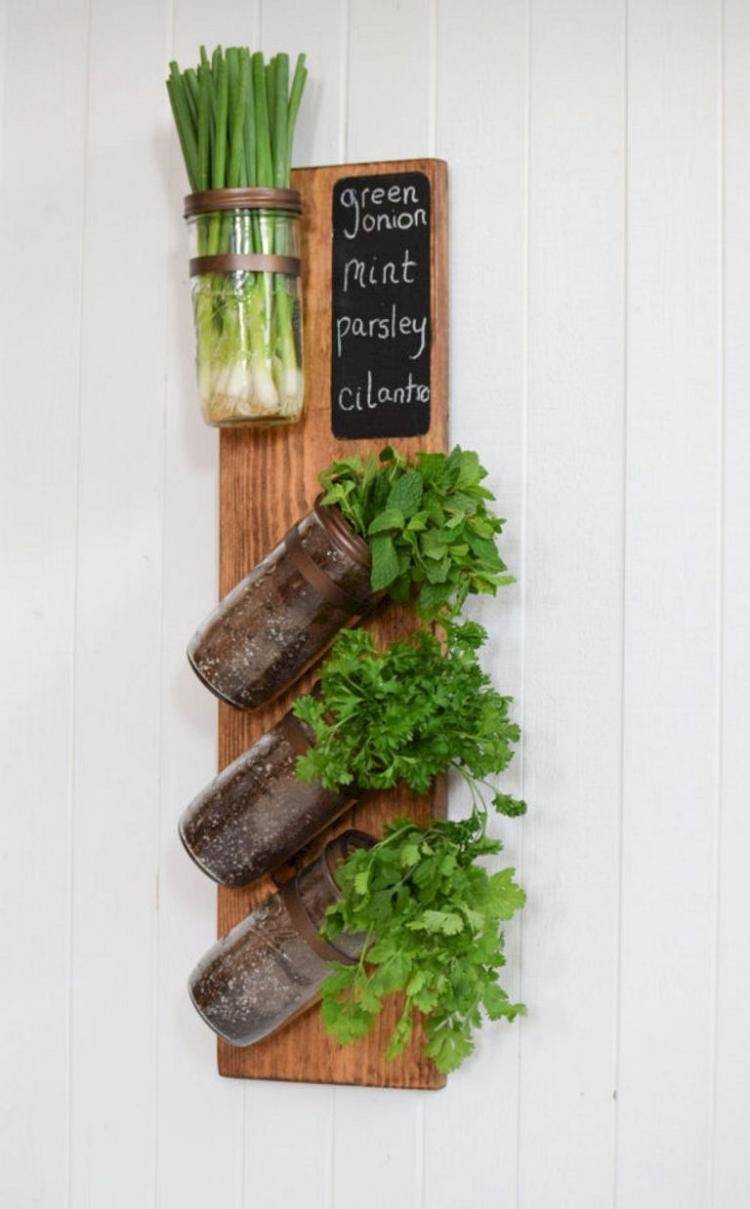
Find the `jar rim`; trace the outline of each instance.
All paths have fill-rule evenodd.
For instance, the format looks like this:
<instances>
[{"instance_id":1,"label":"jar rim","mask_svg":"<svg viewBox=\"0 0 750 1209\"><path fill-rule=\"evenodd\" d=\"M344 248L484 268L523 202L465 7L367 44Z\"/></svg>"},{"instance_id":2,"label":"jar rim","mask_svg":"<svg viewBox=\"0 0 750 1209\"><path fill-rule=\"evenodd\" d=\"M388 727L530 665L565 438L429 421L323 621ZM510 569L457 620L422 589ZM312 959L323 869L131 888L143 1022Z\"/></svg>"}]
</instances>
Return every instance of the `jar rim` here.
<instances>
[{"instance_id":1,"label":"jar rim","mask_svg":"<svg viewBox=\"0 0 750 1209\"><path fill-rule=\"evenodd\" d=\"M265 187L244 187L202 190L185 196L183 213L185 218L216 211L242 209L259 209L282 210L297 214L301 213L302 205L299 191L292 189Z\"/></svg>"},{"instance_id":2,"label":"jar rim","mask_svg":"<svg viewBox=\"0 0 750 1209\"><path fill-rule=\"evenodd\" d=\"M332 540L354 560L364 567L370 568L372 557L370 545L364 538L357 534L336 505L329 505L323 504L323 492L316 498L313 511Z\"/></svg>"}]
</instances>

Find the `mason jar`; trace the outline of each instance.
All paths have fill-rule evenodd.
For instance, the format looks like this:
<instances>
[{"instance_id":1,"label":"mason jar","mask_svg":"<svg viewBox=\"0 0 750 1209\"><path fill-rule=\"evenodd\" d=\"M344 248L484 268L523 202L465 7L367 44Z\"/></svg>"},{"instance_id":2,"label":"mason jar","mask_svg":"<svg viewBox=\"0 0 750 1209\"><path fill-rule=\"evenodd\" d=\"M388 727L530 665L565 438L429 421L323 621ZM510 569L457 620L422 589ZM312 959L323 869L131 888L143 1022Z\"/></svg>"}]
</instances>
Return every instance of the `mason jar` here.
<instances>
[{"instance_id":1,"label":"mason jar","mask_svg":"<svg viewBox=\"0 0 750 1209\"><path fill-rule=\"evenodd\" d=\"M184 212L190 232L191 255L190 267L196 340L196 367L203 414L207 424L221 426L289 424L301 418L304 392L301 294L300 287L300 195L296 190L268 188L213 189L186 196Z\"/></svg>"},{"instance_id":2,"label":"mason jar","mask_svg":"<svg viewBox=\"0 0 750 1209\"><path fill-rule=\"evenodd\" d=\"M243 886L263 875L281 868L355 801L355 795L326 790L320 783L308 783L296 776L296 762L314 740L311 728L290 711L272 728L229 765L190 803L179 821L179 834L189 855L204 873L225 887Z\"/></svg>"},{"instance_id":3,"label":"mason jar","mask_svg":"<svg viewBox=\"0 0 750 1209\"><path fill-rule=\"evenodd\" d=\"M358 960L366 941L366 935L339 934L333 944L321 936L319 930L328 908L342 895L336 880L336 868L357 848L371 845L374 840L363 832L347 831L329 843L319 857L307 865L208 951L190 976L189 989L193 1005L214 1032L235 1046L248 1046L269 1035L314 1003L332 962L353 963Z\"/></svg>"},{"instance_id":4,"label":"mason jar","mask_svg":"<svg viewBox=\"0 0 750 1209\"><path fill-rule=\"evenodd\" d=\"M197 631L188 647L188 657L199 678L222 700L239 708L254 708L271 700L291 684L326 651L340 629L366 614L377 603L370 586L370 546L350 528L339 509L318 502L314 507L286 536L223 600Z\"/></svg>"}]
</instances>

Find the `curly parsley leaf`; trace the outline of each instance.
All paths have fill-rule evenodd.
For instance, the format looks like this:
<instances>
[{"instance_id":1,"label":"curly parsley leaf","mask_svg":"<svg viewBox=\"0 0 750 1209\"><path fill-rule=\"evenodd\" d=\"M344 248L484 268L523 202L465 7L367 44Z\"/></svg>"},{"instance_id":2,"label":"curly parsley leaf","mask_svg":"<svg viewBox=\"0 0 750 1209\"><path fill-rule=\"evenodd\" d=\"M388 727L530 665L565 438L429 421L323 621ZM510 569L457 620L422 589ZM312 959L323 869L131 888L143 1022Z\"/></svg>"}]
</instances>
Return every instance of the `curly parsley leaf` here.
<instances>
[{"instance_id":1,"label":"curly parsley leaf","mask_svg":"<svg viewBox=\"0 0 750 1209\"><path fill-rule=\"evenodd\" d=\"M444 645L429 631L421 630L381 651L370 633L358 628L341 633L323 667L315 694L297 698L293 712L313 730L314 742L297 763L297 774L306 781L317 781L333 791L352 784L362 790L390 788L402 781L417 793L426 793L436 776L453 768L466 780L477 804L482 804L485 778L503 773L510 761L521 731L510 715L512 699L497 692L480 666L477 653L487 638L484 629L475 622L448 623ZM526 804L498 791L491 798L497 809L507 815L523 813ZM414 850L406 847L403 858L414 858Z\"/></svg>"}]
</instances>

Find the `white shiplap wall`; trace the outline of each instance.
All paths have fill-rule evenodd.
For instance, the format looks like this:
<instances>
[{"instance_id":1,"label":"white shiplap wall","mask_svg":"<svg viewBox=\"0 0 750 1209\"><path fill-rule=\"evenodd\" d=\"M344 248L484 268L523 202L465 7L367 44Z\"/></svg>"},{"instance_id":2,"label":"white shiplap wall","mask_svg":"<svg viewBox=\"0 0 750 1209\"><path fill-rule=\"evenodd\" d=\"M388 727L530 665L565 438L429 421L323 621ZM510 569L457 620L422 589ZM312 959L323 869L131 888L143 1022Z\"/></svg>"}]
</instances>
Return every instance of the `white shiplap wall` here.
<instances>
[{"instance_id":1,"label":"white shiplap wall","mask_svg":"<svg viewBox=\"0 0 750 1209\"><path fill-rule=\"evenodd\" d=\"M281 1208L296 1200L317 1209L745 1209L750 1199L750 1049L746 1037L750 950L747 702L750 685L750 353L750 141L750 6L742 0L216 0L5 0L0 21L1 497L3 658L0 865L3 1053L0 1077L0 1204L8 1209ZM184 642L215 596L215 436L199 419L192 379L192 336L179 201L185 186L162 87L167 59L190 60L200 40L309 51L312 78L296 150L298 163L438 154L450 162L452 432L457 441L480 448L509 522L507 546L519 586L476 610L492 629L490 657L500 685L515 695L526 738L513 775L532 806L525 822L500 828L528 889L529 907L510 937L510 978L531 1009L521 1027L486 1029L478 1055L439 1095L232 1082L215 1075L213 1042L184 996L185 973L214 936L214 891L185 860L174 835L177 813L213 771L215 708L185 663Z\"/></svg>"}]
</instances>

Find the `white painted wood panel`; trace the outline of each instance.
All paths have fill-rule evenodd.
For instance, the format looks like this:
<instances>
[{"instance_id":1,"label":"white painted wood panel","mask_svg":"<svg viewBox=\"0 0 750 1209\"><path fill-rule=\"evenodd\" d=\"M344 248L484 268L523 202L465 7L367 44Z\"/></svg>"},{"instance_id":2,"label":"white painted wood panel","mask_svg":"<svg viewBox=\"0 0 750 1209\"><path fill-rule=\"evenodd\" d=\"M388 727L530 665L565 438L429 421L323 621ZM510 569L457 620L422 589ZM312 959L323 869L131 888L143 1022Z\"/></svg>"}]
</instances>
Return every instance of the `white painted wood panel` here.
<instances>
[{"instance_id":1,"label":"white painted wood panel","mask_svg":"<svg viewBox=\"0 0 750 1209\"><path fill-rule=\"evenodd\" d=\"M3 822L0 843L0 947L5 997L0 1048L0 1204L45 1208L66 1192L68 1179L71 810L72 806L76 499L87 40L87 4L71 3L54 45L44 31L56 18L57 4L12 2L0 14L3 43L0 226L3 287L0 296L2 431L0 438L0 612L3 634L0 773ZM46 132L36 155L28 156L40 129Z\"/></svg>"},{"instance_id":2,"label":"white painted wood panel","mask_svg":"<svg viewBox=\"0 0 750 1209\"><path fill-rule=\"evenodd\" d=\"M0 1202L16 1209L221 1205L277 1209L299 1199L318 1209L459 1209L480 1204L506 1209L743 1209L750 1195L750 1071L744 1024L750 981L747 796L749 546L748 149L750 22L744 0L219 0L7 2L0 7L0 237L4 268L0 307L0 606L4 651L0 927L3 963L18 970L3 1001L0 1089ZM524 1025L484 1030L477 1057L438 1094L234 1082L217 1078L213 1041L184 994L188 969L214 937L214 891L183 856L174 829L179 811L215 769L215 705L189 672L183 646L216 592L216 439L198 416L181 200L185 181L162 86L168 58L193 59L200 41L308 51L311 80L296 140L298 164L434 153L449 159L451 203L451 377L453 438L481 449L509 523L505 550L520 583L475 611L492 631L487 658L502 688L515 694L526 740L512 777L531 805L525 822L498 824L530 895L523 923L509 934L509 979L530 1007Z\"/></svg>"},{"instance_id":3,"label":"white painted wood panel","mask_svg":"<svg viewBox=\"0 0 750 1209\"><path fill-rule=\"evenodd\" d=\"M747 1006L750 999L750 821L747 808L750 761L747 721L747 703L750 678L750 412L747 401L750 378L750 216L747 203L750 180L750 8L744 3L731 0L725 6L723 40L724 56L722 178L724 238L722 312L724 323L723 356L723 494L719 518L722 564L720 584L721 636L720 726L721 762L719 770L717 970L715 1033L716 1061L713 1112L714 1169L712 1173L713 1209L734 1209L750 1202L750 1153L746 1144L750 1107L750 1048L747 1037Z\"/></svg>"},{"instance_id":4,"label":"white painted wood panel","mask_svg":"<svg viewBox=\"0 0 750 1209\"><path fill-rule=\"evenodd\" d=\"M622 661L624 401L624 302L625 168L624 152L625 8L622 0L550 0L532 5L530 37L528 344L524 625L525 790L530 806L524 834L524 877L530 900L524 918L521 987L530 1015L523 1023L519 1091L519 1207L594 1208L610 1203L613 1177L614 1069L616 1018Z\"/></svg>"},{"instance_id":5,"label":"white painted wood panel","mask_svg":"<svg viewBox=\"0 0 750 1209\"><path fill-rule=\"evenodd\" d=\"M432 58L434 43L431 26L433 7L429 0L348 0L348 26L346 74L348 106L345 118L345 137L341 155L345 160L362 161L386 158L415 158L429 153L432 124L430 105L432 97Z\"/></svg>"},{"instance_id":6,"label":"white painted wood panel","mask_svg":"<svg viewBox=\"0 0 750 1209\"><path fill-rule=\"evenodd\" d=\"M106 1204L117 1209L152 1203L156 1191L156 1022L162 567L162 491L165 391L165 283L163 264L169 217L158 142L166 36L166 8L141 0L123 6L92 0L83 266L80 468L77 577L72 992L71 1203L77 1206Z\"/></svg>"},{"instance_id":7,"label":"white painted wood panel","mask_svg":"<svg viewBox=\"0 0 750 1209\"><path fill-rule=\"evenodd\" d=\"M696 1209L708 1205L711 1161L716 873L720 531L720 80L719 5L703 1L651 3L631 0L629 11L628 146L628 319L627 495L621 971L616 1205L626 1207L646 1202Z\"/></svg>"}]
</instances>

